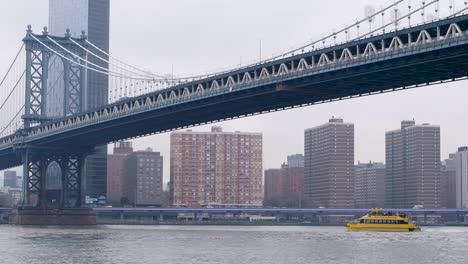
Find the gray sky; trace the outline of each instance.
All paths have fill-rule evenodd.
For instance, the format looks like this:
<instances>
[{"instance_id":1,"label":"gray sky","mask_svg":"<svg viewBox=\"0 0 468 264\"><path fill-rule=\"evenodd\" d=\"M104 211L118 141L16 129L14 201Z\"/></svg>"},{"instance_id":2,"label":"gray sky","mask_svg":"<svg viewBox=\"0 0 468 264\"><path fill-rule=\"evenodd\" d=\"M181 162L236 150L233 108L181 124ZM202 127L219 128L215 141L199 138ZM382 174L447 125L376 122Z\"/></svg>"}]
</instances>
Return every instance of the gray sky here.
<instances>
[{"instance_id":1,"label":"gray sky","mask_svg":"<svg viewBox=\"0 0 468 264\"><path fill-rule=\"evenodd\" d=\"M263 55L285 50L326 34L363 16L366 4L373 3L376 8L390 1L384 0L330 0L326 1L296 0L285 1L273 0L180 0L176 1L144 0L111 0L111 54L158 73L170 73L173 65L175 74L203 72L237 64L258 58L260 38ZM235 131L262 132L264 137L264 168L279 167L289 153L303 153L303 137L304 129L325 123L333 114L355 124L355 161L384 161L385 153L384 137L386 131L398 128L402 119L415 119L417 123L429 123L441 126L441 146L442 160L459 146L468 145L468 109L465 104L468 97L467 82L459 82L344 101L269 114L221 123L225 131ZM47 22L47 0L2 1L0 16L0 34L3 40L0 55L0 76L2 76L20 45L27 24L32 24L37 33ZM134 140L135 149L143 149L149 146L165 155L165 180L169 178L169 133ZM193 130L208 131L211 126L201 126ZM457 5L463 5L462 0L455 0Z\"/></svg>"}]
</instances>

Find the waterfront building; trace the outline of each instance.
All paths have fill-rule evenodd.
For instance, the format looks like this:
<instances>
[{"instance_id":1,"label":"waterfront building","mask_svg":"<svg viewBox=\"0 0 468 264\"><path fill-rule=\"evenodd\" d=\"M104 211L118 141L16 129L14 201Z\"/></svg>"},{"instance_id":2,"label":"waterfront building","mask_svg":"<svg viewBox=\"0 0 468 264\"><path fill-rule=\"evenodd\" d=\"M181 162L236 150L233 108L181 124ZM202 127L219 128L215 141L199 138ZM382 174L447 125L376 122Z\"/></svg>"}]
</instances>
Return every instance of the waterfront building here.
<instances>
[{"instance_id":1,"label":"waterfront building","mask_svg":"<svg viewBox=\"0 0 468 264\"><path fill-rule=\"evenodd\" d=\"M303 154L295 154L287 156L287 163L288 167L304 167L304 158Z\"/></svg>"},{"instance_id":2,"label":"waterfront building","mask_svg":"<svg viewBox=\"0 0 468 264\"><path fill-rule=\"evenodd\" d=\"M161 206L163 202L163 156L161 156L159 152L153 152L151 148L148 148L144 151L138 151L128 154L125 160L125 170L123 186L123 199L129 204L136 206Z\"/></svg>"},{"instance_id":3,"label":"waterfront building","mask_svg":"<svg viewBox=\"0 0 468 264\"><path fill-rule=\"evenodd\" d=\"M461 147L455 155L456 182L456 204L457 208L468 208L468 147Z\"/></svg>"},{"instance_id":4,"label":"waterfront building","mask_svg":"<svg viewBox=\"0 0 468 264\"><path fill-rule=\"evenodd\" d=\"M443 161L441 167L441 181L440 185L441 191L440 190L441 200L441 204L440 202L442 208L457 208L456 201L456 173L455 158L455 154L449 154L449 158Z\"/></svg>"},{"instance_id":5,"label":"waterfront building","mask_svg":"<svg viewBox=\"0 0 468 264\"><path fill-rule=\"evenodd\" d=\"M107 201L110 205L117 206L122 205L123 189L124 184L125 166L126 157L133 152L132 142L121 141L114 144L113 155L108 155L107 166Z\"/></svg>"},{"instance_id":6,"label":"waterfront building","mask_svg":"<svg viewBox=\"0 0 468 264\"><path fill-rule=\"evenodd\" d=\"M198 132L188 131L171 133L170 180L170 191L171 203L175 206L198 207L204 206L237 207L261 207L263 201L262 178L262 134L258 133L232 132L223 132L221 127L213 126L211 132Z\"/></svg>"},{"instance_id":7,"label":"waterfront building","mask_svg":"<svg viewBox=\"0 0 468 264\"><path fill-rule=\"evenodd\" d=\"M305 130L304 184L304 200L308 207L349 208L354 208L353 196L354 188L354 124L350 123L346 123L340 118L332 117L327 124Z\"/></svg>"},{"instance_id":8,"label":"waterfront building","mask_svg":"<svg viewBox=\"0 0 468 264\"><path fill-rule=\"evenodd\" d=\"M109 52L109 32L110 10L110 0L49 0L49 29L50 35L63 36L68 28L72 37L80 37L83 30L87 36L88 40L104 51ZM95 153L87 157L85 161L84 172L85 177L84 184L84 195L88 198L96 199L106 195L107 163L107 146L96 147ZM46 111L48 116L63 116L64 112L63 106L64 104L64 81L58 81L63 74L64 68L60 58L52 57L50 60L50 68L48 80L49 84L48 98L47 99L48 105ZM86 101L87 103L86 108L94 108L108 103L108 76L91 71L87 71L87 96ZM106 63L92 56L88 56L89 61L102 67L109 67Z\"/></svg>"},{"instance_id":9,"label":"waterfront building","mask_svg":"<svg viewBox=\"0 0 468 264\"><path fill-rule=\"evenodd\" d=\"M282 164L281 169L269 169L265 170L264 195L264 206L271 207L291 207L298 208L302 207L303 197L304 173L304 167L292 167L287 164Z\"/></svg>"},{"instance_id":10,"label":"waterfront building","mask_svg":"<svg viewBox=\"0 0 468 264\"><path fill-rule=\"evenodd\" d=\"M3 186L3 187L7 187L16 188L17 186L17 175L16 171L4 171Z\"/></svg>"},{"instance_id":11,"label":"waterfront building","mask_svg":"<svg viewBox=\"0 0 468 264\"><path fill-rule=\"evenodd\" d=\"M372 162L366 163L362 163L358 162L355 166L355 175L354 196L355 204L357 208L383 208L385 203L385 164Z\"/></svg>"},{"instance_id":12,"label":"waterfront building","mask_svg":"<svg viewBox=\"0 0 468 264\"><path fill-rule=\"evenodd\" d=\"M440 194L440 127L428 124L416 125L414 120L412 121L401 121L401 129L386 132L386 181L387 185L386 202L387 207L396 208L411 208L418 205L428 208L439 208L441 199Z\"/></svg>"}]
</instances>

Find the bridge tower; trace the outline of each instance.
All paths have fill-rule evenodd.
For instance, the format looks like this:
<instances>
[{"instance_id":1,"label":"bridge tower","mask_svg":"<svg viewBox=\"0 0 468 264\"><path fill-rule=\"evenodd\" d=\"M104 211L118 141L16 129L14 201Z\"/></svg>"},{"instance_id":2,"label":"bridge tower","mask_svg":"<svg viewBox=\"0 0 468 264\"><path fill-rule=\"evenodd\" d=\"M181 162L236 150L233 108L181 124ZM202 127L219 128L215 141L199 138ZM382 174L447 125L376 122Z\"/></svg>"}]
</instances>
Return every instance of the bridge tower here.
<instances>
[{"instance_id":1,"label":"bridge tower","mask_svg":"<svg viewBox=\"0 0 468 264\"><path fill-rule=\"evenodd\" d=\"M16 133L27 135L35 127L63 117L78 114L86 109L86 64L87 52L82 48L87 47L85 33L83 32L80 38L72 38L68 29L63 37L49 36L46 26L41 34L33 34L31 26L28 27L26 36L23 40L26 52L26 66L25 77L26 83L24 115L22 117L24 124L24 129ZM21 154L23 162L23 172L24 178L23 187L22 210L31 209L39 209L44 210L53 207L60 209L81 207L82 195L82 175L84 160L87 154L91 152L90 148L55 148L49 141L46 148L38 144L29 144L24 141L15 146L17 151ZM58 77L63 85L58 89L63 89L58 94L63 96L61 103L63 102L62 109L59 114L49 114L47 108L51 82L48 81L51 71L52 58L60 64L63 71ZM62 189L59 201L55 202L53 206L48 202L47 181L47 170L52 163L60 168Z\"/></svg>"}]
</instances>

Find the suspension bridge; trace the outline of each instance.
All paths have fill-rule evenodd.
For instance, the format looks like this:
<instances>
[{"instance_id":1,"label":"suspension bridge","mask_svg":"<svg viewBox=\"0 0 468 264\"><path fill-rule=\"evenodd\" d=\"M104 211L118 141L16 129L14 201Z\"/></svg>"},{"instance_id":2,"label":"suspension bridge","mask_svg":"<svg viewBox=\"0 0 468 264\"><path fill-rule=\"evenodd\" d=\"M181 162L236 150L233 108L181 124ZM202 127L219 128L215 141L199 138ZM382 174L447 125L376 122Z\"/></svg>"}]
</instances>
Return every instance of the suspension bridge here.
<instances>
[{"instance_id":1,"label":"suspension bridge","mask_svg":"<svg viewBox=\"0 0 468 264\"><path fill-rule=\"evenodd\" d=\"M72 38L68 30L64 36L50 36L45 27L42 33L36 35L29 25L23 44L0 84L0 170L23 165L24 188L23 207L47 208L46 171L50 163L57 163L61 167L63 192L61 208L80 208L82 197L82 170L84 158L93 152L95 147L112 142L204 124L276 111L384 93L466 79L468 62L468 16L466 0L457 10L451 4L447 13L443 16L439 1L423 1L417 6L407 5L407 1L401 0L388 5L353 24L293 50L244 66L222 71L191 76L168 76L147 71L105 52L86 38L85 32L78 38ZM86 79L89 72L105 75L109 80L108 104L92 109L87 107L87 94ZM381 19L381 25L362 32L366 21ZM432 7L435 15L429 20L425 15ZM103 63L91 63L91 56ZM401 25L408 20L408 26ZM400 10L408 10L403 15Z\"/></svg>"}]
</instances>

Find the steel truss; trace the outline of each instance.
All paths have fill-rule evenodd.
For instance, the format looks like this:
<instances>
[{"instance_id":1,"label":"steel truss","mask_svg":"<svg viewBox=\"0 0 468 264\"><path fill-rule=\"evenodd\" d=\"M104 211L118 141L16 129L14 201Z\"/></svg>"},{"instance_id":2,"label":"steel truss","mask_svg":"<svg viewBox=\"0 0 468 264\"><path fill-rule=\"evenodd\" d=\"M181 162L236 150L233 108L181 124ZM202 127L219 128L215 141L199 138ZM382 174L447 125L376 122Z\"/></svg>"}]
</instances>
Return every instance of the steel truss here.
<instances>
[{"instance_id":1,"label":"steel truss","mask_svg":"<svg viewBox=\"0 0 468 264\"><path fill-rule=\"evenodd\" d=\"M86 47L86 38L83 33L80 39L74 39L70 42L70 35L68 29L64 37L49 37L46 26L41 35L33 35L31 26L28 26L27 35L23 40L26 47L26 93L25 112L23 118L25 132L52 120L52 118L47 116L47 98L48 90L47 83L50 68L49 61L51 57L57 53L62 55L61 61L63 65L64 73L62 77L64 85L64 107L63 116L75 115L80 113L86 109L86 73L84 61L87 56L86 52L75 43ZM60 149L47 149L28 145L19 147L22 153L24 178L22 207L32 207L47 208L47 170L50 164L55 162L60 165L61 172L62 188L60 204L61 208L73 208L81 206L81 179L84 161L87 152L79 151L71 151ZM72 51L76 56L72 56L64 50L60 46ZM46 43L49 48L44 47L41 43Z\"/></svg>"},{"instance_id":2,"label":"steel truss","mask_svg":"<svg viewBox=\"0 0 468 264\"><path fill-rule=\"evenodd\" d=\"M55 162L60 166L61 172L62 191L61 195L60 204L60 208L76 208L81 206L81 179L84 163L84 159L89 152L67 152L58 150L34 148L25 148L22 154L24 166L23 169L24 176L23 196L22 207L30 207L47 208L47 170L50 165Z\"/></svg>"},{"instance_id":3,"label":"steel truss","mask_svg":"<svg viewBox=\"0 0 468 264\"><path fill-rule=\"evenodd\" d=\"M46 27L40 36L33 34L30 26L28 26L27 35L23 40L26 47L26 92L25 113L23 117L25 129L39 125L51 120L47 115L47 95L48 91L47 82L49 74L49 61L51 57L57 53L63 56L60 60L63 65L64 72L63 76L64 86L64 107L63 116L73 115L78 114L86 109L86 103L84 99L86 92L86 73L84 60L86 60L87 54L77 43L82 46L86 46L86 38L83 34L80 39L73 39L74 42L70 41L70 35L68 30L64 37L57 37L49 36ZM62 47L73 52L74 56L65 51ZM46 47L41 44L48 44Z\"/></svg>"}]
</instances>

